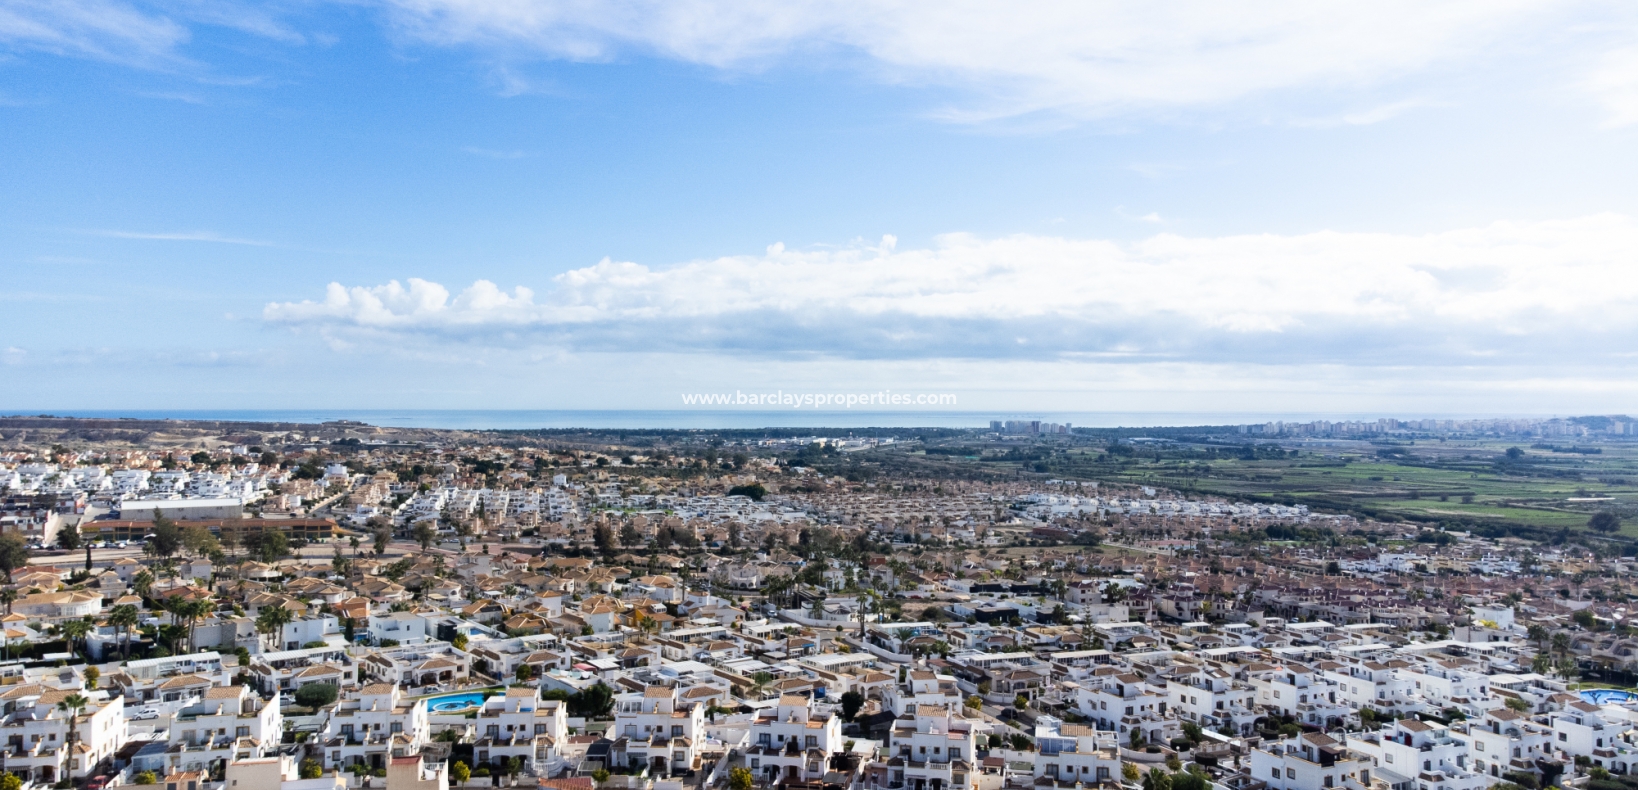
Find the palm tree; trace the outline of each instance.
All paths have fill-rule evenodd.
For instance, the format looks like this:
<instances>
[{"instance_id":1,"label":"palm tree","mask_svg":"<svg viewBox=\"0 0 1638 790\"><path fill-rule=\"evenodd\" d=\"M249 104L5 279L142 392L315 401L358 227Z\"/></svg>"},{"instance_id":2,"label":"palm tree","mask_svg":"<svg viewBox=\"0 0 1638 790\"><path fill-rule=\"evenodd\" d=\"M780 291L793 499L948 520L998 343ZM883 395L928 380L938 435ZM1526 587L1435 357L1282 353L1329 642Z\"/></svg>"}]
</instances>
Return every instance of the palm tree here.
<instances>
[{"instance_id":1,"label":"palm tree","mask_svg":"<svg viewBox=\"0 0 1638 790\"><path fill-rule=\"evenodd\" d=\"M0 602L4 602L6 609L6 613L8 616L12 614L13 603L18 599L19 593L13 588L6 588L0 591Z\"/></svg>"},{"instance_id":2,"label":"palm tree","mask_svg":"<svg viewBox=\"0 0 1638 790\"><path fill-rule=\"evenodd\" d=\"M187 645L191 653L193 646L193 636L197 620L211 613L214 609L214 605L208 598L188 599L177 597L167 602L165 607L173 616L173 621L178 620L184 621L186 625Z\"/></svg>"},{"instance_id":3,"label":"palm tree","mask_svg":"<svg viewBox=\"0 0 1638 790\"><path fill-rule=\"evenodd\" d=\"M1566 633L1561 632L1554 635L1551 640L1553 651L1561 655L1567 654L1571 648L1571 637Z\"/></svg>"},{"instance_id":4,"label":"palm tree","mask_svg":"<svg viewBox=\"0 0 1638 790\"><path fill-rule=\"evenodd\" d=\"M62 634L68 639L71 651L75 642L82 640L94 629L93 623L88 619L79 619L64 622L61 627Z\"/></svg>"},{"instance_id":5,"label":"palm tree","mask_svg":"<svg viewBox=\"0 0 1638 790\"><path fill-rule=\"evenodd\" d=\"M88 698L80 694L76 693L66 697L58 703L58 709L68 714L67 752L70 757L70 771L72 771L72 762L74 751L74 747L77 743L77 717L89 704Z\"/></svg>"},{"instance_id":6,"label":"palm tree","mask_svg":"<svg viewBox=\"0 0 1638 790\"><path fill-rule=\"evenodd\" d=\"M1531 624L1527 630L1527 638L1538 645L1538 650L1544 649L1551 636L1547 628L1540 624Z\"/></svg>"},{"instance_id":7,"label":"palm tree","mask_svg":"<svg viewBox=\"0 0 1638 790\"><path fill-rule=\"evenodd\" d=\"M146 598L150 594L154 580L154 576L148 570L144 570L139 572L132 578L131 587L137 594Z\"/></svg>"},{"instance_id":8,"label":"palm tree","mask_svg":"<svg viewBox=\"0 0 1638 790\"><path fill-rule=\"evenodd\" d=\"M135 606L128 604L124 604L113 607L110 611L107 620L108 624L114 627L118 637L122 631L124 635L121 654L123 659L129 659L129 638L131 629L135 627L139 620L139 613Z\"/></svg>"},{"instance_id":9,"label":"palm tree","mask_svg":"<svg viewBox=\"0 0 1638 790\"><path fill-rule=\"evenodd\" d=\"M282 628L293 620L293 616L290 611L281 606L273 606L262 610L256 620L257 631L266 635L276 635L282 633Z\"/></svg>"}]
</instances>

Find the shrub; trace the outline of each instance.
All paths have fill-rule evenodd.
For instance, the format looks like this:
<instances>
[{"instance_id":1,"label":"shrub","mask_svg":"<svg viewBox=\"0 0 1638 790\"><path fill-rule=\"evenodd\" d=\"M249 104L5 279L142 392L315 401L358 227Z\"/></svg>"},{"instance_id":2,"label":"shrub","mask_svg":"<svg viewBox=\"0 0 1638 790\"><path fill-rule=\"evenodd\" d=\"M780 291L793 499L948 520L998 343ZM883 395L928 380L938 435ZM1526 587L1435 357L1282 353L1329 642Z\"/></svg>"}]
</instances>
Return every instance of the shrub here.
<instances>
[{"instance_id":1,"label":"shrub","mask_svg":"<svg viewBox=\"0 0 1638 790\"><path fill-rule=\"evenodd\" d=\"M317 779L323 776L323 770L319 763L311 759L305 759L301 761L299 769L299 775L301 779Z\"/></svg>"},{"instance_id":2,"label":"shrub","mask_svg":"<svg viewBox=\"0 0 1638 790\"><path fill-rule=\"evenodd\" d=\"M300 686L295 694L295 700L298 704L308 708L318 708L335 702L338 696L338 688L328 683L313 682Z\"/></svg>"},{"instance_id":3,"label":"shrub","mask_svg":"<svg viewBox=\"0 0 1638 790\"><path fill-rule=\"evenodd\" d=\"M157 784L159 780L157 774L153 771L144 771L134 776L134 783L139 785L150 784Z\"/></svg>"},{"instance_id":4,"label":"shrub","mask_svg":"<svg viewBox=\"0 0 1638 790\"><path fill-rule=\"evenodd\" d=\"M465 783L471 776L471 769L462 761L454 761L450 770L450 775L453 780L458 783Z\"/></svg>"},{"instance_id":5,"label":"shrub","mask_svg":"<svg viewBox=\"0 0 1638 790\"><path fill-rule=\"evenodd\" d=\"M1528 790L1539 790L1540 785L1535 775L1530 773L1518 772L1511 772L1503 775L1503 778Z\"/></svg>"},{"instance_id":6,"label":"shrub","mask_svg":"<svg viewBox=\"0 0 1638 790\"><path fill-rule=\"evenodd\" d=\"M472 771L472 776L482 778L489 777L491 774L490 770L488 766L481 766Z\"/></svg>"}]
</instances>

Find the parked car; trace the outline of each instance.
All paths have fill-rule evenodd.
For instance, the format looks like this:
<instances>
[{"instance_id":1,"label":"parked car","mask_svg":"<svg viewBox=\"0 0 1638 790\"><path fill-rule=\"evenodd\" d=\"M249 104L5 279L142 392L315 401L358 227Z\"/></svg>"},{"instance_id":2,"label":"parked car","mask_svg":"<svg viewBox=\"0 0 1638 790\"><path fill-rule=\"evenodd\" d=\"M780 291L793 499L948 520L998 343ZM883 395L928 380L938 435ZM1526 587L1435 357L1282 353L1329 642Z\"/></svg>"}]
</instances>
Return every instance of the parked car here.
<instances>
[{"instance_id":1,"label":"parked car","mask_svg":"<svg viewBox=\"0 0 1638 790\"><path fill-rule=\"evenodd\" d=\"M159 717L159 711L155 708L151 707L139 708L127 717L129 720L136 721L156 719Z\"/></svg>"}]
</instances>

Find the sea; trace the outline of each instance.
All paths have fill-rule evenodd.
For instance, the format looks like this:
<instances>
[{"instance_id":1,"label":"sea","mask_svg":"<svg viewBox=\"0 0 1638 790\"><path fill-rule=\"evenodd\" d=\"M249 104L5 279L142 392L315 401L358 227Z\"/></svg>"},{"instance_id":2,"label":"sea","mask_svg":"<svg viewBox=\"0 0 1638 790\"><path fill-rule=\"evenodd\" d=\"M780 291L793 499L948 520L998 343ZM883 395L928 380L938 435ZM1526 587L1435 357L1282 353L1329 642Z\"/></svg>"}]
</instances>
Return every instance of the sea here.
<instances>
[{"instance_id":1,"label":"sea","mask_svg":"<svg viewBox=\"0 0 1638 790\"><path fill-rule=\"evenodd\" d=\"M10 411L7 416L49 415L58 417L204 420L317 424L330 421L349 420L384 427L472 430L584 429L708 429L811 428L832 429L903 428L983 428L997 420L1036 420L1082 427L1115 428L1240 425L1278 420L1292 421L1377 419L1377 414L1335 414L1160 412L1054 412L922 410L871 411L838 409L762 410L411 410L343 408L276 410L50 410Z\"/></svg>"}]
</instances>

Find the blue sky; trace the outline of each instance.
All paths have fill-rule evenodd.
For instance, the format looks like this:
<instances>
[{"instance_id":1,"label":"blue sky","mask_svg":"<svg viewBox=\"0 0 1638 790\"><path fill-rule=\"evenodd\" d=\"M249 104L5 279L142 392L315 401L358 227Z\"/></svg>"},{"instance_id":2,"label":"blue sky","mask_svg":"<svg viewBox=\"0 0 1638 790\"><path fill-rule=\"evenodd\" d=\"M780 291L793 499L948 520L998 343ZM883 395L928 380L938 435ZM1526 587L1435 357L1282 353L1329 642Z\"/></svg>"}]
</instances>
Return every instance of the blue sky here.
<instances>
[{"instance_id":1,"label":"blue sky","mask_svg":"<svg viewBox=\"0 0 1638 790\"><path fill-rule=\"evenodd\" d=\"M0 344L0 409L327 408L679 408L681 392L753 390L957 392L962 410L1534 413L1635 411L1631 358L1638 321L1638 13L1621 3L1246 4L1224 17L1213 3L936 4L578 3L476 0L261 4L0 0Z\"/></svg>"}]
</instances>

